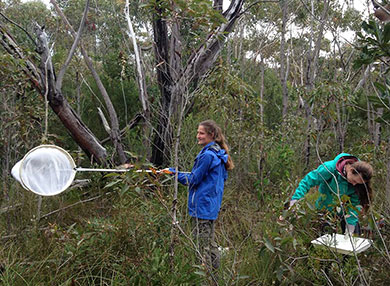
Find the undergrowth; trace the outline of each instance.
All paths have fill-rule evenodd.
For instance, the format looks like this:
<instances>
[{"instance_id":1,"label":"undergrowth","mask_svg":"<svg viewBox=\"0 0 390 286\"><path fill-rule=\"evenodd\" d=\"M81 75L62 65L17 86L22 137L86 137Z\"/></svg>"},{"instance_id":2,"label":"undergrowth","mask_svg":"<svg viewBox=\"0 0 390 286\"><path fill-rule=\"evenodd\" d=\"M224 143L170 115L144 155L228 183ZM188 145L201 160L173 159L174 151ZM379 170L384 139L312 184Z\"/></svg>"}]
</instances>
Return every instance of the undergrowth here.
<instances>
[{"instance_id":1,"label":"undergrowth","mask_svg":"<svg viewBox=\"0 0 390 286\"><path fill-rule=\"evenodd\" d=\"M2 214L1 221L3 246L0 251L1 273L0 277L1 285L162 285L199 285L207 282L205 271L195 258L194 244L191 239L189 217L187 213L187 189L179 185L178 210L177 214L178 224L172 237L172 219L171 215L173 179L166 175L130 173L124 174L92 175L93 184L86 188L69 190L58 196L43 198L40 215L37 210L38 198L17 186L13 185L14 199L23 203L20 207ZM284 198L288 197L288 192L276 192L275 185L262 187L255 183L252 189L228 181L220 214L216 226L217 241L223 251L221 265L217 276L219 285L386 285L389 281L388 269L390 261L387 250L389 231L386 224L379 234L375 228L371 237L375 244L364 253L350 257L313 247L311 241L319 236L323 219L327 219L338 232L337 220L326 214L320 217L313 206L316 195L315 191L310 192L294 211L284 211ZM295 179L279 185L281 189L292 188ZM286 218L282 221L277 220L282 213ZM386 223L390 219L384 215ZM383 212L377 209L378 214Z\"/></svg>"}]
</instances>

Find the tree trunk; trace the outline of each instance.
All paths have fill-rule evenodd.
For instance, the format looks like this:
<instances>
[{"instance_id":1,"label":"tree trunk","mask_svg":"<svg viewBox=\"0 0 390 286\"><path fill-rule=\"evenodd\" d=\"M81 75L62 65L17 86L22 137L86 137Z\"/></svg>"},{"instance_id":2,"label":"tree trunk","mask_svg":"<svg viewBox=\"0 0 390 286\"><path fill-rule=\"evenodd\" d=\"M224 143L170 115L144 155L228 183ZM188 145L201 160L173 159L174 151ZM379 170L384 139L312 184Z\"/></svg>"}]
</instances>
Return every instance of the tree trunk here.
<instances>
[{"instance_id":1,"label":"tree trunk","mask_svg":"<svg viewBox=\"0 0 390 286\"><path fill-rule=\"evenodd\" d=\"M264 103L263 105L264 97L264 75L265 71L264 64L264 59L261 55L260 70L261 70L260 75L260 111L259 109L260 115L260 121L261 129L259 141L260 143L259 149L258 170L258 178L260 179L260 183L263 184L265 159L266 154L265 154L263 141L264 135L265 124L264 121ZM264 192L260 192L262 200L264 200Z\"/></svg>"},{"instance_id":2,"label":"tree trunk","mask_svg":"<svg viewBox=\"0 0 390 286\"><path fill-rule=\"evenodd\" d=\"M388 138L386 148L386 156L387 160L386 165L387 169L386 184L386 197L388 207L390 204L390 138Z\"/></svg>"},{"instance_id":3,"label":"tree trunk","mask_svg":"<svg viewBox=\"0 0 390 286\"><path fill-rule=\"evenodd\" d=\"M175 173L174 190L171 209L172 222L171 235L170 249L171 265L174 266L174 256L176 236L178 223L177 216L178 189L179 188L178 173ZM179 170L179 153L180 139L182 124L184 117L184 113L185 107L188 102L187 100L184 100L180 109L181 111L178 120L178 124L177 131L174 144L174 166L176 170Z\"/></svg>"},{"instance_id":4,"label":"tree trunk","mask_svg":"<svg viewBox=\"0 0 390 286\"><path fill-rule=\"evenodd\" d=\"M323 38L324 30L328 17L329 0L325 0L324 3L324 8L323 12L321 16L321 22L320 20L319 30L315 46L315 48L313 56L313 68L311 69L312 73L312 76L310 77L312 81L311 83L313 87L317 74L318 67L319 68L318 64L318 60L321 46Z\"/></svg>"},{"instance_id":5,"label":"tree trunk","mask_svg":"<svg viewBox=\"0 0 390 286\"><path fill-rule=\"evenodd\" d=\"M321 21L320 25L319 30L315 44L314 50L312 52L312 45L314 38L314 0L311 0L311 33L309 50L307 58L306 76L306 80L305 85L307 91L311 91L314 87L318 66L318 61L319 53L323 36L324 26L326 20L328 15L329 0L324 0L324 9L321 17ZM310 140L311 136L313 121L311 107L305 102L305 114L307 121L307 136L306 141L304 145L305 151L305 165L306 169L309 166L311 149L311 144Z\"/></svg>"},{"instance_id":6,"label":"tree trunk","mask_svg":"<svg viewBox=\"0 0 390 286\"><path fill-rule=\"evenodd\" d=\"M204 42L189 58L186 64L182 68L181 59L179 28L179 23L176 21L172 21L171 32L172 39L169 38L168 28L167 23L163 16L165 11L159 5L159 1L157 1L155 17L153 24L157 78L161 95L160 106L160 111L155 135L153 141L151 162L158 166L161 166L167 163L171 156L172 136L174 127L178 120L180 111L178 108L181 104L183 95L190 95L190 89L195 90L203 76L207 73L215 62L222 48L227 36L232 31L235 21L239 18L244 0L233 0L227 10L222 13L226 21L209 34ZM178 44L180 45L173 45L172 43Z\"/></svg>"},{"instance_id":7,"label":"tree trunk","mask_svg":"<svg viewBox=\"0 0 390 286\"><path fill-rule=\"evenodd\" d=\"M262 126L265 124L264 121L264 79L265 71L264 64L264 60L263 56L261 56L260 69L261 70L260 77L260 121L262 122L260 122Z\"/></svg>"},{"instance_id":8,"label":"tree trunk","mask_svg":"<svg viewBox=\"0 0 390 286\"><path fill-rule=\"evenodd\" d=\"M314 39L314 4L313 0L311 2L312 12L310 45L307 59L308 59L307 65L306 82L306 89L311 90L314 86L314 84L316 77L318 66L318 59L322 41L323 37L324 30L325 24L327 20L328 14L329 0L324 0L324 9L321 18L317 39L315 43L314 49L312 52L312 43Z\"/></svg>"},{"instance_id":9,"label":"tree trunk","mask_svg":"<svg viewBox=\"0 0 390 286\"><path fill-rule=\"evenodd\" d=\"M305 85L307 90L311 90L312 88L312 77L311 79L312 73L312 62L313 58L312 53L313 42L314 34L314 5L313 0L310 1L311 5L311 25L309 41L309 47L307 51L307 62L306 66Z\"/></svg>"},{"instance_id":10,"label":"tree trunk","mask_svg":"<svg viewBox=\"0 0 390 286\"><path fill-rule=\"evenodd\" d=\"M163 17L163 11L161 7L156 8L155 18L153 21L154 43L157 74L157 79L159 86L161 97L159 110L160 109L156 132L153 142L151 162L158 166L160 166L169 159L169 154L166 149L171 144L171 138L166 139L165 134L170 133L170 126L168 125L169 117L168 111L171 99L171 93L170 89L171 83L170 71L168 66L169 60L168 53L169 43L167 23Z\"/></svg>"},{"instance_id":11,"label":"tree trunk","mask_svg":"<svg viewBox=\"0 0 390 286\"><path fill-rule=\"evenodd\" d=\"M341 108L339 102L336 102L336 109L337 119L335 123L335 126L336 130L335 130L337 141L339 144L339 153L340 153L344 152L345 138L348 122L348 118L346 118L345 109L345 105L343 102Z\"/></svg>"},{"instance_id":12,"label":"tree trunk","mask_svg":"<svg viewBox=\"0 0 390 286\"><path fill-rule=\"evenodd\" d=\"M286 41L285 41L288 12L288 1L284 0L280 2L280 3L282 10L282 27L281 34L280 57L280 78L282 86L282 113L283 123L286 118L288 110L288 96L287 83L286 60L286 50L285 45L286 47Z\"/></svg>"},{"instance_id":13,"label":"tree trunk","mask_svg":"<svg viewBox=\"0 0 390 286\"><path fill-rule=\"evenodd\" d=\"M374 124L373 135L374 143L375 147L379 147L381 142L381 123L379 122L375 122L374 120L373 126ZM376 114L376 118L381 118L383 114L384 110L383 108L378 108L378 110Z\"/></svg>"}]
</instances>

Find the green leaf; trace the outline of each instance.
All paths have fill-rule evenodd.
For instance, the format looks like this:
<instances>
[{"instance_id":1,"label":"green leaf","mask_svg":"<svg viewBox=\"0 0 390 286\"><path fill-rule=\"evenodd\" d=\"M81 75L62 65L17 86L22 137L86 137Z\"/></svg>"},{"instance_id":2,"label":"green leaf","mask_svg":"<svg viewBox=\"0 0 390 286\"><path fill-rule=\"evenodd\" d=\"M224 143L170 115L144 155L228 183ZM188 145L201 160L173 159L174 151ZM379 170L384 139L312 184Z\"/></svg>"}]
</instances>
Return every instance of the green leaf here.
<instances>
[{"instance_id":1,"label":"green leaf","mask_svg":"<svg viewBox=\"0 0 390 286\"><path fill-rule=\"evenodd\" d=\"M298 243L296 239L294 237L293 242L293 247L296 251L297 247L296 249Z\"/></svg>"},{"instance_id":2,"label":"green leaf","mask_svg":"<svg viewBox=\"0 0 390 286\"><path fill-rule=\"evenodd\" d=\"M388 124L390 120L390 112L387 112L382 115L382 116L375 119L375 122L380 123Z\"/></svg>"},{"instance_id":3,"label":"green leaf","mask_svg":"<svg viewBox=\"0 0 390 286\"><path fill-rule=\"evenodd\" d=\"M283 277L284 269L282 265L276 270L276 276L279 282L281 282Z\"/></svg>"},{"instance_id":4,"label":"green leaf","mask_svg":"<svg viewBox=\"0 0 390 286\"><path fill-rule=\"evenodd\" d=\"M385 107L385 106L381 99L377 96L368 96L367 98L370 103L374 105L374 107L379 108Z\"/></svg>"},{"instance_id":5,"label":"green leaf","mask_svg":"<svg viewBox=\"0 0 390 286\"><path fill-rule=\"evenodd\" d=\"M121 189L120 194L122 195L126 193L129 189L129 185L127 184L125 184Z\"/></svg>"},{"instance_id":6,"label":"green leaf","mask_svg":"<svg viewBox=\"0 0 390 286\"><path fill-rule=\"evenodd\" d=\"M370 27L368 23L364 21L362 24L362 29L368 33L369 33Z\"/></svg>"},{"instance_id":7,"label":"green leaf","mask_svg":"<svg viewBox=\"0 0 390 286\"><path fill-rule=\"evenodd\" d=\"M382 93L385 93L386 91L387 90L385 85L378 82L374 82L374 86L379 89Z\"/></svg>"},{"instance_id":8,"label":"green leaf","mask_svg":"<svg viewBox=\"0 0 390 286\"><path fill-rule=\"evenodd\" d=\"M116 173L112 172L114 173L109 173L103 176L105 177L103 178L116 177L118 176L118 173Z\"/></svg>"},{"instance_id":9,"label":"green leaf","mask_svg":"<svg viewBox=\"0 0 390 286\"><path fill-rule=\"evenodd\" d=\"M266 238L264 236L264 243L267 248L273 253L275 253L275 249L271 242Z\"/></svg>"},{"instance_id":10,"label":"green leaf","mask_svg":"<svg viewBox=\"0 0 390 286\"><path fill-rule=\"evenodd\" d=\"M281 240L281 244L282 246L292 241L293 237L291 236L287 236L289 237L286 237Z\"/></svg>"},{"instance_id":11,"label":"green leaf","mask_svg":"<svg viewBox=\"0 0 390 286\"><path fill-rule=\"evenodd\" d=\"M240 280L241 278L241 280L250 278L250 276L243 275L243 276L240 275L235 278L238 280Z\"/></svg>"},{"instance_id":12,"label":"green leaf","mask_svg":"<svg viewBox=\"0 0 390 286\"><path fill-rule=\"evenodd\" d=\"M104 188L108 188L112 187L121 182L122 182L122 179L118 180L116 180L111 182L104 187Z\"/></svg>"},{"instance_id":13,"label":"green leaf","mask_svg":"<svg viewBox=\"0 0 390 286\"><path fill-rule=\"evenodd\" d=\"M312 204L308 202L306 202L306 203L310 210L313 210L311 211L315 210L315 206Z\"/></svg>"}]
</instances>

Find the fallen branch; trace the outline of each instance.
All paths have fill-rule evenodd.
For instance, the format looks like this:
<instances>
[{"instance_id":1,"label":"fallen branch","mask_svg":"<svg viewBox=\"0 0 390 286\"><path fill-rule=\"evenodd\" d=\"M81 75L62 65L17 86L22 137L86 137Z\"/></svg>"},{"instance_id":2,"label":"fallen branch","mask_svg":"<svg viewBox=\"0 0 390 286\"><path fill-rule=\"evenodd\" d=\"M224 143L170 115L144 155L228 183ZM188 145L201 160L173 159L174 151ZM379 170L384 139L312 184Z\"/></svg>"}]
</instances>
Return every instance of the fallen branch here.
<instances>
[{"instance_id":1,"label":"fallen branch","mask_svg":"<svg viewBox=\"0 0 390 286\"><path fill-rule=\"evenodd\" d=\"M16 204L11 206L5 207L0 209L0 214L2 214L16 209L20 207L21 206L23 205L20 203L18 204Z\"/></svg>"},{"instance_id":2,"label":"fallen branch","mask_svg":"<svg viewBox=\"0 0 390 286\"><path fill-rule=\"evenodd\" d=\"M84 200L77 202L73 204L67 206L63 208L55 210L46 214L40 217L42 218L39 219L42 219L59 212L75 206L81 204L92 201L99 198L103 196L104 195L100 195L98 196Z\"/></svg>"}]
</instances>

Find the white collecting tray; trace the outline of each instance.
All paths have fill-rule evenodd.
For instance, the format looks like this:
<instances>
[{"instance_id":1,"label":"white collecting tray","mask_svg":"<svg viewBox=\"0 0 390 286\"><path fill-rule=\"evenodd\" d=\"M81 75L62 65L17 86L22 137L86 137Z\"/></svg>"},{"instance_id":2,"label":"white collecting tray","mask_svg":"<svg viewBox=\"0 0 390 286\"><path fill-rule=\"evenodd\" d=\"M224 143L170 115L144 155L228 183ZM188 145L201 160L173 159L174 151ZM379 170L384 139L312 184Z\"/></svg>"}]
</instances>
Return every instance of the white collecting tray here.
<instances>
[{"instance_id":1,"label":"white collecting tray","mask_svg":"<svg viewBox=\"0 0 390 286\"><path fill-rule=\"evenodd\" d=\"M350 255L353 255L364 251L370 247L372 243L372 241L368 239L357 237L347 235L337 234L326 234L310 242L316 247L321 247L338 252L339 253Z\"/></svg>"}]
</instances>

